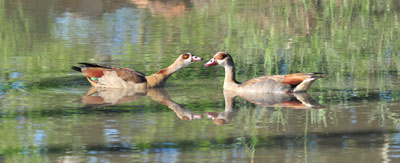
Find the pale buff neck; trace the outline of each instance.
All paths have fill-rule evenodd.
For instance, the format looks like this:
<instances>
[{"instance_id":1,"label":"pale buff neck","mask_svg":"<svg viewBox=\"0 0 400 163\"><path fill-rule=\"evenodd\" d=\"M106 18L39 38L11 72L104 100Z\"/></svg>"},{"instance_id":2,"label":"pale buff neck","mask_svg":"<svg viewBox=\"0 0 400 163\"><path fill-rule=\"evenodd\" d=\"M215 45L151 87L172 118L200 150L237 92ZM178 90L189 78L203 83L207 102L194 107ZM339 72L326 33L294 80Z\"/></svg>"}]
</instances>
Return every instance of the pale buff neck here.
<instances>
[{"instance_id":1,"label":"pale buff neck","mask_svg":"<svg viewBox=\"0 0 400 163\"><path fill-rule=\"evenodd\" d=\"M230 64L232 65L226 65L224 66L225 70L224 88L225 89L232 90L236 90L240 83L236 81L235 76L235 68L233 63Z\"/></svg>"},{"instance_id":2,"label":"pale buff neck","mask_svg":"<svg viewBox=\"0 0 400 163\"><path fill-rule=\"evenodd\" d=\"M166 72L164 73L166 76L170 76L171 75L180 69L185 67L188 65L185 65L185 64L182 60L178 58L174 63L167 67L168 68L162 69Z\"/></svg>"},{"instance_id":3,"label":"pale buff neck","mask_svg":"<svg viewBox=\"0 0 400 163\"><path fill-rule=\"evenodd\" d=\"M176 61L166 68L162 69L156 73L149 76L146 76L148 87L161 87L165 85L165 83L169 77L170 76L177 71L182 68L186 66L184 62L178 58Z\"/></svg>"}]
</instances>

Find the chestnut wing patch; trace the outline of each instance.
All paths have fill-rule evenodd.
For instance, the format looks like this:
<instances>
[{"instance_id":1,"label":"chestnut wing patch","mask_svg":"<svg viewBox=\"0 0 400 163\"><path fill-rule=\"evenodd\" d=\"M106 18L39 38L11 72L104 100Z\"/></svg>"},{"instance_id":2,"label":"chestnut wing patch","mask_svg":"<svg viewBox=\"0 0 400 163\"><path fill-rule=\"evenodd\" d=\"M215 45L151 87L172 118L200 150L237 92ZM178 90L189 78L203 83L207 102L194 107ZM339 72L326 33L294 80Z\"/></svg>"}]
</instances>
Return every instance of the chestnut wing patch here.
<instances>
[{"instance_id":1,"label":"chestnut wing patch","mask_svg":"<svg viewBox=\"0 0 400 163\"><path fill-rule=\"evenodd\" d=\"M135 70L127 68L113 68L112 70L116 71L119 77L125 81L128 81L136 83L142 83L147 81L144 74Z\"/></svg>"},{"instance_id":2,"label":"chestnut wing patch","mask_svg":"<svg viewBox=\"0 0 400 163\"><path fill-rule=\"evenodd\" d=\"M73 66L71 68L77 71L83 72L82 73L83 75L87 77L94 78L99 78L103 76L104 75L103 71L107 69L111 69L111 67L109 66L102 65L91 63L78 63L82 66L79 67Z\"/></svg>"},{"instance_id":3,"label":"chestnut wing patch","mask_svg":"<svg viewBox=\"0 0 400 163\"><path fill-rule=\"evenodd\" d=\"M297 85L299 84L308 78L312 77L308 74L298 73L293 74L285 75L283 78L283 83L286 84L293 85Z\"/></svg>"},{"instance_id":4,"label":"chestnut wing patch","mask_svg":"<svg viewBox=\"0 0 400 163\"><path fill-rule=\"evenodd\" d=\"M94 68L82 68L81 71L82 69L82 74L85 76L89 77L93 78L91 77L99 78L103 76L104 75L103 70L104 72L104 68L96 67L92 67Z\"/></svg>"}]
</instances>

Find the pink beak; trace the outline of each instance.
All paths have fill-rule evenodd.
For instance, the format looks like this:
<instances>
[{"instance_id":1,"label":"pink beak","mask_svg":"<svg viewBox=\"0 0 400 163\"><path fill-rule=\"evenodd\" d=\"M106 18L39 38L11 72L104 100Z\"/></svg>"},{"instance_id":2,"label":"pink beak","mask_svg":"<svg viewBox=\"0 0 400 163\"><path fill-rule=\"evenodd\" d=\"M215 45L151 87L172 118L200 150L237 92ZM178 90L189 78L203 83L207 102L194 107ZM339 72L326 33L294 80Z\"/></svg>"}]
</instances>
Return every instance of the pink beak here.
<instances>
[{"instance_id":1,"label":"pink beak","mask_svg":"<svg viewBox=\"0 0 400 163\"><path fill-rule=\"evenodd\" d=\"M203 59L194 55L193 54L191 61L192 62L198 61L202 61Z\"/></svg>"},{"instance_id":2,"label":"pink beak","mask_svg":"<svg viewBox=\"0 0 400 163\"><path fill-rule=\"evenodd\" d=\"M202 115L194 114L193 117L193 119L201 119L202 117Z\"/></svg>"},{"instance_id":3,"label":"pink beak","mask_svg":"<svg viewBox=\"0 0 400 163\"><path fill-rule=\"evenodd\" d=\"M213 66L218 64L214 58L213 58L205 64L205 67L208 67Z\"/></svg>"}]
</instances>

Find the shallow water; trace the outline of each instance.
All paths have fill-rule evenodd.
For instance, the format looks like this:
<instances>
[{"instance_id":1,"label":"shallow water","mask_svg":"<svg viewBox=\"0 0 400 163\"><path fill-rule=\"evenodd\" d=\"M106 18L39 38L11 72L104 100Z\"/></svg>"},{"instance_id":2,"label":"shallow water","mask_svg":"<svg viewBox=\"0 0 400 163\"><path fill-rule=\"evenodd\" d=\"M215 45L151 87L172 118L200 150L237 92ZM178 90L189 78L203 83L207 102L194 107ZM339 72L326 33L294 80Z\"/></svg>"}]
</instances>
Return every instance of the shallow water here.
<instances>
[{"instance_id":1,"label":"shallow water","mask_svg":"<svg viewBox=\"0 0 400 163\"><path fill-rule=\"evenodd\" d=\"M278 2L268 1L239 2L226 0L204 1L199 0L185 1L112 1L90 0L81 1L43 0L32 2L27 0L7 1L0 2L0 73L0 162L267 162L397 162L400 156L400 144L399 125L400 121L399 58L399 12L400 4L396 1L375 1L348 3L344 1L329 0L317 2L297 1ZM252 94L234 98L234 94L222 90L224 72L221 67L204 68L203 63L195 63L179 71L170 78L165 89L156 89L145 92L118 89L100 90L88 94L90 87L84 77L69 68L79 62L91 62L130 67L147 74L151 74L169 65L181 53L190 52L207 60L215 53L223 50L228 51L234 58L237 68L238 81L243 81L257 76L301 72L324 72L328 77L316 81L307 93L288 97L267 94L257 95ZM304 103L313 107L304 107Z\"/></svg>"}]
</instances>

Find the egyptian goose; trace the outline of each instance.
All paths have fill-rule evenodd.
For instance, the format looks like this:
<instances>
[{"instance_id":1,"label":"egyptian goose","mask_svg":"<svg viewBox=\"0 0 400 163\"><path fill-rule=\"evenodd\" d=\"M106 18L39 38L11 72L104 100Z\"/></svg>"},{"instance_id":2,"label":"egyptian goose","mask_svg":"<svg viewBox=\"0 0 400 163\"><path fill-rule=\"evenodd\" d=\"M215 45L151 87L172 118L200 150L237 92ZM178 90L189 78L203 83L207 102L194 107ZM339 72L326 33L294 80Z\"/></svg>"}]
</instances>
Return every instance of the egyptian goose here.
<instances>
[{"instance_id":1,"label":"egyptian goose","mask_svg":"<svg viewBox=\"0 0 400 163\"><path fill-rule=\"evenodd\" d=\"M81 67L72 66L71 69L81 72L85 76L92 86L96 87L117 88L129 88L142 89L158 87L163 87L170 76L175 72L182 68L187 66L193 62L202 60L202 58L196 56L189 53L186 53L181 55L169 66L149 76L135 70L128 68L120 68L100 65L96 64L88 63L78 63L82 65Z\"/></svg>"},{"instance_id":2,"label":"egyptian goose","mask_svg":"<svg viewBox=\"0 0 400 163\"><path fill-rule=\"evenodd\" d=\"M305 92L312 84L316 79L325 77L325 74L321 73L297 73L285 75L281 75L265 76L251 79L243 83L239 83L235 78L235 68L234 63L232 57L228 53L224 52L217 52L211 60L206 63L205 66L208 67L216 65L222 65L225 69L224 89L242 92L261 92L276 93Z\"/></svg>"}]
</instances>

